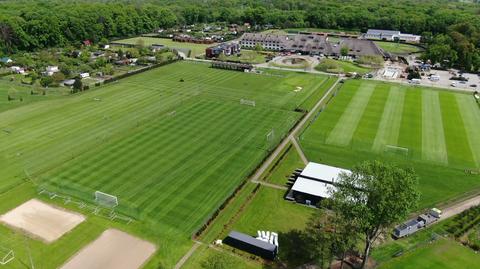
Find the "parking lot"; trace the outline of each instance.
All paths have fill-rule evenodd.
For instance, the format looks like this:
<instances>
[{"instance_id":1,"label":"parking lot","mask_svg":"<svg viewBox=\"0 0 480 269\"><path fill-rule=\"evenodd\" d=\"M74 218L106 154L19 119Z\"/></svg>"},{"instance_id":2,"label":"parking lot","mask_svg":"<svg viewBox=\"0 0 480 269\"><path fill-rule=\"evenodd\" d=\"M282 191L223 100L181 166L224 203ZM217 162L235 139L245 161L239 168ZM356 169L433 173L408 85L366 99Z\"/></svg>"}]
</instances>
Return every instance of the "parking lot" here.
<instances>
[{"instance_id":1,"label":"parking lot","mask_svg":"<svg viewBox=\"0 0 480 269\"><path fill-rule=\"evenodd\" d=\"M446 88L452 90L472 92L477 91L480 87L480 76L476 74L465 73L461 75L468 80L466 81L450 80L450 78L454 76L459 76L459 71L451 69L450 71L436 70L422 71L422 75L421 79L416 80L413 82L406 79L408 74L405 71L407 65L398 63L386 62L385 67L377 71L374 77L374 79L386 81L398 82L402 83L433 87ZM430 75L437 79L430 79ZM398 72L394 72L395 69Z\"/></svg>"}]
</instances>

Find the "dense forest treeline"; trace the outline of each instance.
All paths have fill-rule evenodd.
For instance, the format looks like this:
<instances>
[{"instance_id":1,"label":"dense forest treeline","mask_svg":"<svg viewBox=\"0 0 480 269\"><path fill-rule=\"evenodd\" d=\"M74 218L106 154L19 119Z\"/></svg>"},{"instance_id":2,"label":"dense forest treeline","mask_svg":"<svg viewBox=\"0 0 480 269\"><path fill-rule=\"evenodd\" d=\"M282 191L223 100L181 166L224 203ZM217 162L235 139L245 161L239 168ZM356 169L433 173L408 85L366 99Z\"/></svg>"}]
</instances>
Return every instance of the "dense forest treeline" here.
<instances>
[{"instance_id":1,"label":"dense forest treeline","mask_svg":"<svg viewBox=\"0 0 480 269\"><path fill-rule=\"evenodd\" d=\"M61 46L70 43L78 43L86 39L96 42L105 38L124 37L148 32L160 27L208 22L249 23L256 25L270 24L285 28L297 27L340 28L364 31L369 28L394 29L409 33L421 34L425 36L425 42L430 45L425 57L449 66L457 66L474 72L480 67L480 5L473 3L461 3L456 1L438 0L299 0L209 0L200 1L188 0L98 1L86 0L70 1L48 0L40 1L26 0L14 1L0 1L0 51L5 54L21 50L33 50L46 47Z\"/></svg>"}]
</instances>

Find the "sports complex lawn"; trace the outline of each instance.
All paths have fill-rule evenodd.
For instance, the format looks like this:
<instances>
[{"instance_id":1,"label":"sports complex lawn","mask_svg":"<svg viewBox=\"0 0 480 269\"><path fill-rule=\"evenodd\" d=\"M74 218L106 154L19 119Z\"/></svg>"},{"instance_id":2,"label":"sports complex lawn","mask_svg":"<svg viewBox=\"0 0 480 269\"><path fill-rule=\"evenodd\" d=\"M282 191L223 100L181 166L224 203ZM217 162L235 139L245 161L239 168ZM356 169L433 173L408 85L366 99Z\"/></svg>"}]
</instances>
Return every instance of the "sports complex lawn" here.
<instances>
[{"instance_id":1,"label":"sports complex lawn","mask_svg":"<svg viewBox=\"0 0 480 269\"><path fill-rule=\"evenodd\" d=\"M21 85L17 83L8 81L6 77L0 78L0 112L10 109L25 105L37 101L50 99L66 94L66 93L61 90L54 89L50 89L46 91L46 95L36 94L38 95L31 95L32 88L28 86ZM9 94L13 99L9 101L8 98ZM0 128L4 127L0 122Z\"/></svg>"},{"instance_id":2,"label":"sports complex lawn","mask_svg":"<svg viewBox=\"0 0 480 269\"><path fill-rule=\"evenodd\" d=\"M190 57L194 57L205 53L205 49L213 44L199 44L183 42L176 42L166 38L144 37L135 37L121 40L117 40L114 42L137 45L141 39L143 42L143 46L150 46L154 44L158 44L163 45L170 48L177 49L183 52L188 55L188 50L192 51Z\"/></svg>"},{"instance_id":3,"label":"sports complex lawn","mask_svg":"<svg viewBox=\"0 0 480 269\"><path fill-rule=\"evenodd\" d=\"M466 174L464 169L477 169L480 165L480 131L478 127L480 120L480 110L471 95L418 87L414 87L363 80L348 80L333 100L300 137L301 142L309 159L347 168L366 159L385 159L403 166L412 166L420 176L421 207L430 206L434 204L474 190L480 186L479 176Z\"/></svg>"},{"instance_id":4,"label":"sports complex lawn","mask_svg":"<svg viewBox=\"0 0 480 269\"><path fill-rule=\"evenodd\" d=\"M471 268L479 268L480 258L477 253L455 241L447 239L440 239L435 242L427 244L424 246L419 248L412 252L407 253L386 263L382 264L379 268L384 269L408 269L421 268L444 269Z\"/></svg>"},{"instance_id":5,"label":"sports complex lawn","mask_svg":"<svg viewBox=\"0 0 480 269\"><path fill-rule=\"evenodd\" d=\"M33 103L0 113L1 127L7 127L11 132L0 132L0 167L0 192L4 192L27 181L32 182L35 188L43 188L92 202L94 191L98 190L118 196L120 204L117 210L135 218L138 233L159 245L159 258L168 269L183 255L191 243L188 239L206 220L235 188L245 179L302 115L296 108L311 109L313 103L310 99L319 97L331 84L331 80L326 76L287 72L265 72L261 75L215 69L206 64L187 62L179 62L133 76L78 95ZM255 107L240 104L240 99L255 100ZM267 136L273 129L273 135ZM72 249L80 249L75 245Z\"/></svg>"},{"instance_id":6,"label":"sports complex lawn","mask_svg":"<svg viewBox=\"0 0 480 269\"><path fill-rule=\"evenodd\" d=\"M376 44L382 49L387 52L395 54L406 54L410 53L423 51L423 49L419 47L409 44L392 42L380 41L375 41Z\"/></svg>"},{"instance_id":7,"label":"sports complex lawn","mask_svg":"<svg viewBox=\"0 0 480 269\"><path fill-rule=\"evenodd\" d=\"M349 61L338 60L332 59L323 59L316 67L315 65L315 69L319 71L331 73L352 73L354 72L360 74L364 74L369 72L373 70L372 69L365 67L359 65L353 62Z\"/></svg>"}]
</instances>

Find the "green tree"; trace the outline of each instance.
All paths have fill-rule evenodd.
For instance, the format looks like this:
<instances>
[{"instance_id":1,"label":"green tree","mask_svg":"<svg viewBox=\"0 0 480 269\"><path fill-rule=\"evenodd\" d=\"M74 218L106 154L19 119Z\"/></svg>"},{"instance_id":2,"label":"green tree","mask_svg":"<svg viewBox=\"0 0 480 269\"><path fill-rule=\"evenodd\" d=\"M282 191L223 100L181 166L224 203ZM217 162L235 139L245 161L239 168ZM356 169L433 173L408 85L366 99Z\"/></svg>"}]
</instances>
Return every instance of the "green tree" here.
<instances>
[{"instance_id":1,"label":"green tree","mask_svg":"<svg viewBox=\"0 0 480 269\"><path fill-rule=\"evenodd\" d=\"M52 77L54 83L59 83L64 80L65 80L65 75L61 72L57 72L53 74Z\"/></svg>"},{"instance_id":2,"label":"green tree","mask_svg":"<svg viewBox=\"0 0 480 269\"><path fill-rule=\"evenodd\" d=\"M52 77L50 76L45 76L40 79L40 85L44 87L47 87L53 84L54 81Z\"/></svg>"},{"instance_id":3,"label":"green tree","mask_svg":"<svg viewBox=\"0 0 480 269\"><path fill-rule=\"evenodd\" d=\"M224 255L223 256L220 252L210 256L205 260L201 263L201 267L205 269L228 269L232 268L232 263L230 259Z\"/></svg>"},{"instance_id":4,"label":"green tree","mask_svg":"<svg viewBox=\"0 0 480 269\"><path fill-rule=\"evenodd\" d=\"M342 56L348 56L349 51L349 47L347 46L342 46L340 50L341 57Z\"/></svg>"},{"instance_id":5,"label":"green tree","mask_svg":"<svg viewBox=\"0 0 480 269\"><path fill-rule=\"evenodd\" d=\"M341 267L342 267L348 251L355 249L360 237L351 232L356 229L355 224L348 219L342 218L334 212L322 211L318 211L317 213L313 214L308 223L305 233L308 239L304 243L309 244L308 248L311 252L318 265L322 268L330 266L335 257L341 260ZM329 200L325 200L325 204L326 206Z\"/></svg>"},{"instance_id":6,"label":"green tree","mask_svg":"<svg viewBox=\"0 0 480 269\"><path fill-rule=\"evenodd\" d=\"M75 93L83 90L83 83L80 77L76 77L73 86L73 92Z\"/></svg>"},{"instance_id":7,"label":"green tree","mask_svg":"<svg viewBox=\"0 0 480 269\"><path fill-rule=\"evenodd\" d=\"M257 51L263 51L263 47L259 44L257 44L254 46L254 50Z\"/></svg>"},{"instance_id":8,"label":"green tree","mask_svg":"<svg viewBox=\"0 0 480 269\"><path fill-rule=\"evenodd\" d=\"M329 204L331 208L339 218L343 219L355 224L355 229L353 229L350 236L357 236L354 231L358 232L362 237L364 242L363 255L363 260L361 268L365 268L366 263L370 254L371 247L378 237L389 229L395 224L403 220L407 217L411 210L415 208L419 197L417 176L412 169L402 169L395 166L382 163L378 161L368 161L354 167L351 174L342 174L336 185L336 191L332 192L332 198Z\"/></svg>"}]
</instances>

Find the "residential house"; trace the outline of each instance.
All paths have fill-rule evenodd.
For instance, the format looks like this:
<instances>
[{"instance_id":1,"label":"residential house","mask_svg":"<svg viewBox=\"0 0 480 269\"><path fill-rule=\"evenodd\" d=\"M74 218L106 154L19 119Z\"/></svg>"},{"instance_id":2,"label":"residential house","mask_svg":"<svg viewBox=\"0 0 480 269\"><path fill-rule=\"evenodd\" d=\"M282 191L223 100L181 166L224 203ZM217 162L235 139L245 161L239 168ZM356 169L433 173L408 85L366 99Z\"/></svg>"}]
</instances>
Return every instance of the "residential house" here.
<instances>
[{"instance_id":1,"label":"residential house","mask_svg":"<svg viewBox=\"0 0 480 269\"><path fill-rule=\"evenodd\" d=\"M21 67L17 66L14 66L10 67L11 71L16 74L26 74L25 69Z\"/></svg>"},{"instance_id":2,"label":"residential house","mask_svg":"<svg viewBox=\"0 0 480 269\"><path fill-rule=\"evenodd\" d=\"M60 71L58 67L59 66L47 66L46 71L42 73L43 75L47 76L51 76L55 73L59 72Z\"/></svg>"},{"instance_id":3,"label":"residential house","mask_svg":"<svg viewBox=\"0 0 480 269\"><path fill-rule=\"evenodd\" d=\"M1 59L0 57L0 62L4 64L8 64L13 63L13 60L11 58L7 57L2 57Z\"/></svg>"},{"instance_id":4,"label":"residential house","mask_svg":"<svg viewBox=\"0 0 480 269\"><path fill-rule=\"evenodd\" d=\"M90 74L86 72L85 73L81 73L79 74L80 78L83 78L81 79L86 78L90 77Z\"/></svg>"}]
</instances>

